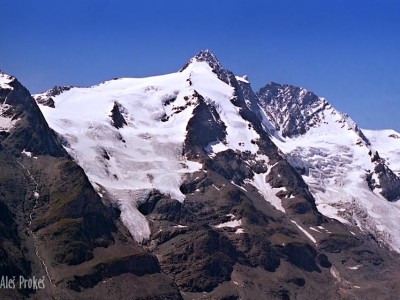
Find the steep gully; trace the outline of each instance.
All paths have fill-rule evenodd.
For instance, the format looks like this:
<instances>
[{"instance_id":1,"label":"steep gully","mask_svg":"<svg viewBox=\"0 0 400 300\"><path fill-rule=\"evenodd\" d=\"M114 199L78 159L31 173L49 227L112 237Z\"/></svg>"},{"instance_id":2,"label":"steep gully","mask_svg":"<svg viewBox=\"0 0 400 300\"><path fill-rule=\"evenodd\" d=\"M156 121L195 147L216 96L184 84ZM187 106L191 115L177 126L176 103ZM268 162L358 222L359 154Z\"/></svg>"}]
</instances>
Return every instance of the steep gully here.
<instances>
[{"instance_id":1,"label":"steep gully","mask_svg":"<svg viewBox=\"0 0 400 300\"><path fill-rule=\"evenodd\" d=\"M44 260L39 253L39 247L37 241L37 237L33 231L31 226L33 219L33 214L36 208L37 208L39 196L40 196L39 192L38 183L30 172L21 162L17 161L17 162L26 172L31 181L34 183L35 187L33 194L35 201L34 205L31 210L29 214L29 221L27 226L26 229L33 239L35 250L35 254L41 263L48 279L51 285L55 286L51 277L47 266Z\"/></svg>"}]
</instances>

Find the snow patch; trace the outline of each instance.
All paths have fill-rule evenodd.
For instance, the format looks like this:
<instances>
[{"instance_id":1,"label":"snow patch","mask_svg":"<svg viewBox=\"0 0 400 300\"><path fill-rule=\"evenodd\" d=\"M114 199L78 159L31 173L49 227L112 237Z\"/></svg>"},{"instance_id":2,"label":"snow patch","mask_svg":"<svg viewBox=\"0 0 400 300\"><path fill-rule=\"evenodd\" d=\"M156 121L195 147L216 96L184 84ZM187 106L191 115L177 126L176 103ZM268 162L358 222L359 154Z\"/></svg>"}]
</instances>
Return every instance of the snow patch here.
<instances>
[{"instance_id":1,"label":"snow patch","mask_svg":"<svg viewBox=\"0 0 400 300\"><path fill-rule=\"evenodd\" d=\"M219 224L214 227L219 228L223 228L225 227L234 228L238 227L242 225L242 221L240 220L230 220L232 221L228 221L224 223Z\"/></svg>"},{"instance_id":2,"label":"snow patch","mask_svg":"<svg viewBox=\"0 0 400 300\"><path fill-rule=\"evenodd\" d=\"M8 89L13 90L13 87L9 85L14 79L13 77L6 74L0 71L0 89Z\"/></svg>"},{"instance_id":3,"label":"snow patch","mask_svg":"<svg viewBox=\"0 0 400 300\"><path fill-rule=\"evenodd\" d=\"M316 232L320 233L322 232L317 229L313 227L309 227L311 231L312 230Z\"/></svg>"},{"instance_id":4,"label":"snow patch","mask_svg":"<svg viewBox=\"0 0 400 300\"><path fill-rule=\"evenodd\" d=\"M333 265L330 269L330 272L333 277L339 282L343 281L342 280L340 276L340 274L334 266Z\"/></svg>"},{"instance_id":5,"label":"snow patch","mask_svg":"<svg viewBox=\"0 0 400 300\"><path fill-rule=\"evenodd\" d=\"M207 153L210 157L215 157L215 154L222 152L229 149L226 145L218 140L219 141L216 141L209 143L205 149Z\"/></svg>"},{"instance_id":6,"label":"snow patch","mask_svg":"<svg viewBox=\"0 0 400 300\"><path fill-rule=\"evenodd\" d=\"M230 181L231 184L241 189L246 192L248 191L243 187L235 183L233 182L235 181Z\"/></svg>"},{"instance_id":7,"label":"snow patch","mask_svg":"<svg viewBox=\"0 0 400 300\"><path fill-rule=\"evenodd\" d=\"M187 228L188 226L178 224L178 225L172 227L177 228Z\"/></svg>"},{"instance_id":8,"label":"snow patch","mask_svg":"<svg viewBox=\"0 0 400 300\"><path fill-rule=\"evenodd\" d=\"M26 155L26 156L31 158L32 157L32 153L28 151L25 150L25 149L20 153L25 155Z\"/></svg>"},{"instance_id":9,"label":"snow patch","mask_svg":"<svg viewBox=\"0 0 400 300\"><path fill-rule=\"evenodd\" d=\"M290 221L295 224L314 244L317 244L317 242L315 238L302 227L299 225L298 224L296 221L292 220Z\"/></svg>"},{"instance_id":10,"label":"snow patch","mask_svg":"<svg viewBox=\"0 0 400 300\"><path fill-rule=\"evenodd\" d=\"M236 80L239 81L244 82L242 83L247 83L248 85L249 81L247 80L247 76L246 75L242 77L238 76L235 76Z\"/></svg>"},{"instance_id":11,"label":"snow patch","mask_svg":"<svg viewBox=\"0 0 400 300\"><path fill-rule=\"evenodd\" d=\"M357 270L361 267L363 266L361 265L357 265L352 267L347 267L348 269L353 270Z\"/></svg>"},{"instance_id":12,"label":"snow patch","mask_svg":"<svg viewBox=\"0 0 400 300\"><path fill-rule=\"evenodd\" d=\"M266 181L266 180L267 173L255 174L252 180L245 181L251 184L258 189L259 193L263 196L265 200L275 207L276 209L285 213L285 209L283 208L281 199L275 195L280 191L285 190L287 189L283 188L271 188L271 186ZM269 172L272 168L272 166L269 170Z\"/></svg>"}]
</instances>

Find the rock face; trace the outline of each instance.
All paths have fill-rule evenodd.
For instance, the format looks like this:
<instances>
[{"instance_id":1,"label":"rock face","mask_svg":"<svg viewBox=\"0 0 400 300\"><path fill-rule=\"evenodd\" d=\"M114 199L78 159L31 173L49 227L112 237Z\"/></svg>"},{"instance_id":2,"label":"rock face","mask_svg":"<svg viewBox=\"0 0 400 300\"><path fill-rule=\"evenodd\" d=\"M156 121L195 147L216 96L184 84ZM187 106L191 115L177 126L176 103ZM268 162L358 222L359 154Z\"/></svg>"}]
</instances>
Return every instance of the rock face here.
<instances>
[{"instance_id":1,"label":"rock face","mask_svg":"<svg viewBox=\"0 0 400 300\"><path fill-rule=\"evenodd\" d=\"M123 108L118 102L114 102L113 109L112 107L110 118L111 116L111 121L113 126L118 129L124 127L122 126L127 125L127 123L123 115L122 116L121 109L123 112Z\"/></svg>"},{"instance_id":2,"label":"rock face","mask_svg":"<svg viewBox=\"0 0 400 300\"><path fill-rule=\"evenodd\" d=\"M60 94L73 88L72 86L56 86L54 87L45 93L45 95L43 95L35 97L36 102L39 104L53 108L55 107L55 106L53 98L54 97Z\"/></svg>"},{"instance_id":3,"label":"rock face","mask_svg":"<svg viewBox=\"0 0 400 300\"><path fill-rule=\"evenodd\" d=\"M389 201L395 201L400 200L400 178L383 163L381 162L375 166L374 172L378 175L379 184L374 187L381 189L380 193Z\"/></svg>"},{"instance_id":4,"label":"rock face","mask_svg":"<svg viewBox=\"0 0 400 300\"><path fill-rule=\"evenodd\" d=\"M312 128L317 127L324 122L324 114L328 112L332 107L328 101L303 88L297 87L290 85L282 85L275 83L271 83L260 89L257 95L259 99L260 106L265 109L267 117L283 137L293 137L304 134ZM366 144L370 143L358 126L347 115L336 112L340 115L340 122L349 128L355 131Z\"/></svg>"},{"instance_id":5,"label":"rock face","mask_svg":"<svg viewBox=\"0 0 400 300\"><path fill-rule=\"evenodd\" d=\"M385 155L377 155L373 144L349 117L336 111L327 101L301 88L273 83L254 93L247 78L238 77L223 67L214 54L207 50L196 55L177 73L142 80L120 79L87 88L57 88L35 97L39 108L25 88L12 77L0 81L1 124L0 142L0 271L9 275L46 276L46 290L0 290L1 298L105 299L109 298L134 299L371 299L384 295L395 298L400 291L398 282L400 260L396 238L386 225L400 223L390 209L397 196L397 176L388 166ZM85 113L75 118L70 112L85 106ZM381 211L387 211L387 224L375 215ZM320 138L319 132L330 132L329 138Z\"/></svg>"}]
</instances>

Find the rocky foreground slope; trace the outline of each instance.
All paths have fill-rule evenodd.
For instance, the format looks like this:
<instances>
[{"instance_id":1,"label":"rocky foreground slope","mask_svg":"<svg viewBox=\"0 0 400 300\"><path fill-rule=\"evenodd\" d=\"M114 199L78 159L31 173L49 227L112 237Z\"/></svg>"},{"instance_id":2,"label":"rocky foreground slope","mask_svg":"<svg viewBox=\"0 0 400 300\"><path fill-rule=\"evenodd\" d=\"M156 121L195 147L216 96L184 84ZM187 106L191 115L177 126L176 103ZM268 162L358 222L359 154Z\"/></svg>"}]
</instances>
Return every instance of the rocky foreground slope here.
<instances>
[{"instance_id":1,"label":"rocky foreground slope","mask_svg":"<svg viewBox=\"0 0 400 300\"><path fill-rule=\"evenodd\" d=\"M238 77L223 67L210 51L201 51L177 73L141 79L123 78L105 82L89 88L58 87L35 97L38 106L29 93L15 78L1 73L0 98L1 107L0 128L0 209L1 272L8 275L45 276L46 288L42 290L0 290L4 298L53 297L59 299L91 298L152 299L352 299L395 298L400 289L397 228L398 212L398 176L396 146L381 152L378 148L386 139L377 134L363 131L346 116L334 110L328 102L301 88L270 84L255 94L247 78Z\"/></svg>"}]
</instances>

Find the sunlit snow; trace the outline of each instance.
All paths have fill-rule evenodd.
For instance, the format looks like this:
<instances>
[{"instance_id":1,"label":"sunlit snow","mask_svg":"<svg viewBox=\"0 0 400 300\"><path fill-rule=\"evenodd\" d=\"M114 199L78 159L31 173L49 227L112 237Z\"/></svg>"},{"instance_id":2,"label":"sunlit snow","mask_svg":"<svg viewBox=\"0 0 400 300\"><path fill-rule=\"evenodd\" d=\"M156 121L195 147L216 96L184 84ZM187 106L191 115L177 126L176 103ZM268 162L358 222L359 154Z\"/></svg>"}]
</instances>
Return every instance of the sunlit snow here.
<instances>
[{"instance_id":1,"label":"sunlit snow","mask_svg":"<svg viewBox=\"0 0 400 300\"><path fill-rule=\"evenodd\" d=\"M389 245L395 250L400 252L400 237L398 233L400 229L400 202L388 202L377 190L373 192L369 189L366 179L367 172L374 169L374 165L369 154L370 150L374 151L378 150L381 156L389 161L396 170L400 161L398 157L399 149L396 145L395 137L387 137L396 132L390 131L384 133L380 132L366 131L367 137L372 139L370 146L360 140L360 136L353 130L354 126L353 122L329 106L321 117L321 123L303 135L293 138L273 137L274 143L285 153L286 157L291 164L305 172L303 178L309 186L311 191L314 196L318 210L323 214L329 217L334 218L344 223L357 225L363 231L371 233L380 241ZM389 146L393 139L394 143Z\"/></svg>"},{"instance_id":2,"label":"sunlit snow","mask_svg":"<svg viewBox=\"0 0 400 300\"><path fill-rule=\"evenodd\" d=\"M308 232L295 221L293 220L290 221L295 224L310 240L315 244L317 243L315 238Z\"/></svg>"},{"instance_id":3,"label":"sunlit snow","mask_svg":"<svg viewBox=\"0 0 400 300\"><path fill-rule=\"evenodd\" d=\"M280 191L285 190L287 189L283 188L272 188L266 181L266 177L268 173L269 172L265 172L267 173L255 174L252 180L246 180L246 182L251 184L257 188L259 192L264 198L267 201L272 205L278 210L285 212L285 210L282 205L281 199L275 195ZM269 170L271 170L273 166L271 166Z\"/></svg>"},{"instance_id":4,"label":"sunlit snow","mask_svg":"<svg viewBox=\"0 0 400 300\"><path fill-rule=\"evenodd\" d=\"M193 95L196 90L207 102L215 107L227 128L226 144L218 143L210 146L210 151L215 153L229 148L256 153L259 148L250 141L260 138L250 124L241 118L238 108L231 103L234 91L232 87L219 80L206 62L193 61L183 72L140 79L124 78L105 82L89 88L73 88L54 97L55 108L39 105L51 128L64 138L65 149L82 167L97 190L105 189L109 197L120 206L122 220L136 240L141 241L149 237L150 229L147 220L137 209L138 203L144 199L150 190L155 189L180 201L185 199L179 188L185 175L203 168L201 164L187 160L182 154L183 146L186 135L186 128L197 102ZM118 129L113 126L111 120L111 110L117 102L127 125Z\"/></svg>"},{"instance_id":5,"label":"sunlit snow","mask_svg":"<svg viewBox=\"0 0 400 300\"><path fill-rule=\"evenodd\" d=\"M238 227L242 225L242 221L240 220L233 220L229 221L219 224L214 227L218 228L222 228L227 227L234 228Z\"/></svg>"},{"instance_id":6,"label":"sunlit snow","mask_svg":"<svg viewBox=\"0 0 400 300\"><path fill-rule=\"evenodd\" d=\"M9 84L13 79L14 78L10 76L6 74L5 74L0 71L0 89L14 89Z\"/></svg>"}]
</instances>

